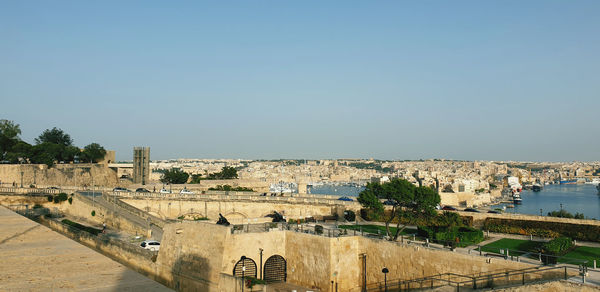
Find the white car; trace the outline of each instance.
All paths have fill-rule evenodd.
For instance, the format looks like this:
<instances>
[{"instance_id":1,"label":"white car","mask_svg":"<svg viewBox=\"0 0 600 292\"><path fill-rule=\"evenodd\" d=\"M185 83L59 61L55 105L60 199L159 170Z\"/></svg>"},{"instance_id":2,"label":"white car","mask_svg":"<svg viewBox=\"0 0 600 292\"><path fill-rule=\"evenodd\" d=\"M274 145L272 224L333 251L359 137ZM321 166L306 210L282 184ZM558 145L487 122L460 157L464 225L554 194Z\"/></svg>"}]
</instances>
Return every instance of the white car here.
<instances>
[{"instance_id":1,"label":"white car","mask_svg":"<svg viewBox=\"0 0 600 292\"><path fill-rule=\"evenodd\" d=\"M159 191L161 194L168 194L172 193L168 190L164 188Z\"/></svg>"},{"instance_id":2,"label":"white car","mask_svg":"<svg viewBox=\"0 0 600 292\"><path fill-rule=\"evenodd\" d=\"M153 251L159 251L160 247L160 242L152 240L144 240L140 245L142 248L147 249Z\"/></svg>"},{"instance_id":3,"label":"white car","mask_svg":"<svg viewBox=\"0 0 600 292\"><path fill-rule=\"evenodd\" d=\"M186 189L185 188L181 190L180 193L181 194L194 194L194 192Z\"/></svg>"}]
</instances>

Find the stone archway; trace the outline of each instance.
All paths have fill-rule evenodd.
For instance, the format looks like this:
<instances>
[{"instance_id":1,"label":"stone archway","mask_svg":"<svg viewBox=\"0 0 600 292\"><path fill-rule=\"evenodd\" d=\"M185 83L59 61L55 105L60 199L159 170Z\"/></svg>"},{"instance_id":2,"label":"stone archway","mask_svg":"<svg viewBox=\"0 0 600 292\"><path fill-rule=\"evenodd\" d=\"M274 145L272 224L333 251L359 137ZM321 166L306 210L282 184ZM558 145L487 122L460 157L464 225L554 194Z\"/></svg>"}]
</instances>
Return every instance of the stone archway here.
<instances>
[{"instance_id":1,"label":"stone archway","mask_svg":"<svg viewBox=\"0 0 600 292\"><path fill-rule=\"evenodd\" d=\"M237 277L241 277L243 276L256 278L257 274L257 267L255 261L250 258L246 257L244 260L240 259L235 265L233 271L233 276Z\"/></svg>"},{"instance_id":2,"label":"stone archway","mask_svg":"<svg viewBox=\"0 0 600 292\"><path fill-rule=\"evenodd\" d=\"M263 279L267 283L286 282L287 278L287 262L282 256L278 255L273 255L267 259L264 265Z\"/></svg>"}]
</instances>

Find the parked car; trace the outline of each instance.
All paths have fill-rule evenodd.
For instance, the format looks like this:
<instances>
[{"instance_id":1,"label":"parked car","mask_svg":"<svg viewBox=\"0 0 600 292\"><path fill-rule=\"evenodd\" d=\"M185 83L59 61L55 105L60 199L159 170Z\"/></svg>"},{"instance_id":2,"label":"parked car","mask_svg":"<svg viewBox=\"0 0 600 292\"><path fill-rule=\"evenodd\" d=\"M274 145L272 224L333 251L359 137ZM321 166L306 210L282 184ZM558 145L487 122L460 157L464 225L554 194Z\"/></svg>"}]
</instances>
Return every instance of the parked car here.
<instances>
[{"instance_id":1,"label":"parked car","mask_svg":"<svg viewBox=\"0 0 600 292\"><path fill-rule=\"evenodd\" d=\"M144 188L138 188L137 187L136 192L140 192L149 193L150 191Z\"/></svg>"},{"instance_id":2,"label":"parked car","mask_svg":"<svg viewBox=\"0 0 600 292\"><path fill-rule=\"evenodd\" d=\"M451 206L445 206L441 209L443 210L450 211L456 211L457 209Z\"/></svg>"},{"instance_id":3,"label":"parked car","mask_svg":"<svg viewBox=\"0 0 600 292\"><path fill-rule=\"evenodd\" d=\"M383 202L383 205L387 205L392 206L396 205L396 202L392 200L387 200Z\"/></svg>"},{"instance_id":4,"label":"parked car","mask_svg":"<svg viewBox=\"0 0 600 292\"><path fill-rule=\"evenodd\" d=\"M339 198L338 199L338 200L345 201L354 201L353 199L346 196L344 196Z\"/></svg>"},{"instance_id":5,"label":"parked car","mask_svg":"<svg viewBox=\"0 0 600 292\"><path fill-rule=\"evenodd\" d=\"M115 187L113 190L113 192L131 192L128 189L120 187Z\"/></svg>"},{"instance_id":6,"label":"parked car","mask_svg":"<svg viewBox=\"0 0 600 292\"><path fill-rule=\"evenodd\" d=\"M49 189L57 190L60 188L53 186L46 188Z\"/></svg>"},{"instance_id":7,"label":"parked car","mask_svg":"<svg viewBox=\"0 0 600 292\"><path fill-rule=\"evenodd\" d=\"M467 208L465 209L464 210L464 211L469 212L475 212L479 213L480 211L476 209L472 208Z\"/></svg>"},{"instance_id":8,"label":"parked car","mask_svg":"<svg viewBox=\"0 0 600 292\"><path fill-rule=\"evenodd\" d=\"M499 214L501 214L501 212L496 210L490 210L486 213Z\"/></svg>"},{"instance_id":9,"label":"parked car","mask_svg":"<svg viewBox=\"0 0 600 292\"><path fill-rule=\"evenodd\" d=\"M185 188L181 190L180 193L181 194L194 194L194 192L186 189L187 188Z\"/></svg>"},{"instance_id":10,"label":"parked car","mask_svg":"<svg viewBox=\"0 0 600 292\"><path fill-rule=\"evenodd\" d=\"M160 242L152 240L144 240L140 245L142 248L147 249L153 251L158 251L160 248Z\"/></svg>"},{"instance_id":11,"label":"parked car","mask_svg":"<svg viewBox=\"0 0 600 292\"><path fill-rule=\"evenodd\" d=\"M162 188L159 192L162 194L169 194L172 192L164 188Z\"/></svg>"}]
</instances>

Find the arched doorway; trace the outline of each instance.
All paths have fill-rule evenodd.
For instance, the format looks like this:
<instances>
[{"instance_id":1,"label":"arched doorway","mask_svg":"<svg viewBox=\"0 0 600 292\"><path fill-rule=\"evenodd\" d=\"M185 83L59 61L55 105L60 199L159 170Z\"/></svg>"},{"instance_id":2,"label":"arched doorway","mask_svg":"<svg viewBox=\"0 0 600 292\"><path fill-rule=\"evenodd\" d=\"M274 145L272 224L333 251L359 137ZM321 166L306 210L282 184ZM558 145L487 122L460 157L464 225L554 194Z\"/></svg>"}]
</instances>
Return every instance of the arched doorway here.
<instances>
[{"instance_id":1,"label":"arched doorway","mask_svg":"<svg viewBox=\"0 0 600 292\"><path fill-rule=\"evenodd\" d=\"M264 266L264 270L263 277L266 283L282 282L286 282L287 278L287 265L286 261L282 256L278 255L273 255L267 259Z\"/></svg>"},{"instance_id":2,"label":"arched doorway","mask_svg":"<svg viewBox=\"0 0 600 292\"><path fill-rule=\"evenodd\" d=\"M233 274L236 277L243 277L241 276L257 278L257 267L255 261L250 258L246 258L243 260L239 260L234 267ZM243 271L244 266L245 267L245 271Z\"/></svg>"}]
</instances>

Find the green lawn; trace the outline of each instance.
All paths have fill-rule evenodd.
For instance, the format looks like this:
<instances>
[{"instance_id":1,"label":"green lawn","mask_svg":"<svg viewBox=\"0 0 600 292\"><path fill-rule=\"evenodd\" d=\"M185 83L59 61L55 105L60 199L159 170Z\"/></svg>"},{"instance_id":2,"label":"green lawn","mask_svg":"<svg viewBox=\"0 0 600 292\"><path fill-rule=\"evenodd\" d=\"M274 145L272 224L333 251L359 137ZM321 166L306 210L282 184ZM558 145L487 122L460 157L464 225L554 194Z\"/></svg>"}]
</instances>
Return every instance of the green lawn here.
<instances>
[{"instance_id":1,"label":"green lawn","mask_svg":"<svg viewBox=\"0 0 600 292\"><path fill-rule=\"evenodd\" d=\"M519 256L527 252L534 253L530 256L533 258L538 258L535 254L543 242L537 242L526 240L510 239L504 238L481 247L483 252L489 252L500 253L500 249L504 250L509 249L509 255ZM559 258L557 262L563 263L576 264L581 264L582 262L577 260L588 260L588 266L593 266L593 259L600 263L600 248L580 246L576 248L572 251Z\"/></svg>"},{"instance_id":2,"label":"green lawn","mask_svg":"<svg viewBox=\"0 0 600 292\"><path fill-rule=\"evenodd\" d=\"M588 260L588 266L593 266L593 260L597 260L597 264L600 264L600 248L581 246L563 256L566 258L559 258L559 262L577 264L582 263L573 259Z\"/></svg>"},{"instance_id":3,"label":"green lawn","mask_svg":"<svg viewBox=\"0 0 600 292\"><path fill-rule=\"evenodd\" d=\"M544 242L537 242L533 241L504 238L481 247L483 251L487 252L500 253L501 248L503 250L510 249L509 254L515 256L524 254L526 252L530 252L534 253L537 252L537 248L541 246Z\"/></svg>"},{"instance_id":4,"label":"green lawn","mask_svg":"<svg viewBox=\"0 0 600 292\"><path fill-rule=\"evenodd\" d=\"M385 235L386 231L385 226L373 225L339 225L338 227L342 229L356 230L358 231L362 228L363 232L375 234L379 234L378 233L379 230L380 234ZM400 233L403 235L411 235L416 233L418 231L415 229L407 229L409 228L405 229ZM390 232L394 235L397 229L394 227L390 226Z\"/></svg>"}]
</instances>

